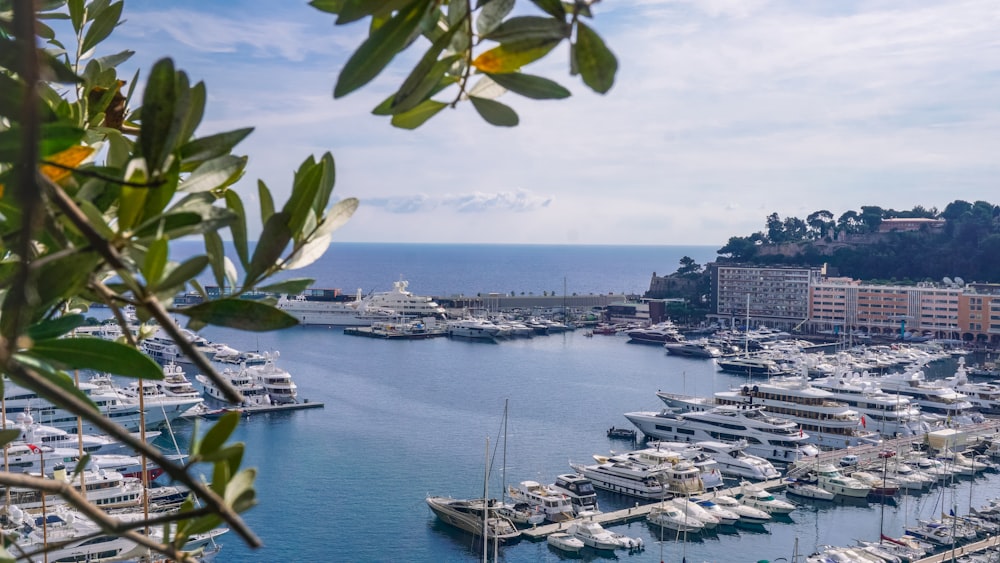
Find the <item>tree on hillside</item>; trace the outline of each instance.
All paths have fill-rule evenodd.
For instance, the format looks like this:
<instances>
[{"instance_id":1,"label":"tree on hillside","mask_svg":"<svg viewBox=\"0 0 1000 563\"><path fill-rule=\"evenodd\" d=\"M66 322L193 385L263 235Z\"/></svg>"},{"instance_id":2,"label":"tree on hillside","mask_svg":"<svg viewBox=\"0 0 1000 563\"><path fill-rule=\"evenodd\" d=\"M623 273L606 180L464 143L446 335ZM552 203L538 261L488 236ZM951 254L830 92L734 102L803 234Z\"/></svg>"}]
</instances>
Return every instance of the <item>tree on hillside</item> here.
<instances>
[{"instance_id":1,"label":"tree on hillside","mask_svg":"<svg viewBox=\"0 0 1000 563\"><path fill-rule=\"evenodd\" d=\"M847 234L854 234L859 232L859 228L861 224L860 218L857 212L850 210L841 215L837 220L837 224L839 232Z\"/></svg>"},{"instance_id":2,"label":"tree on hillside","mask_svg":"<svg viewBox=\"0 0 1000 563\"><path fill-rule=\"evenodd\" d=\"M834 217L830 211L826 210L817 210L806 217L806 224L809 226L811 239L820 239L827 235L827 231L835 226Z\"/></svg>"},{"instance_id":3,"label":"tree on hillside","mask_svg":"<svg viewBox=\"0 0 1000 563\"><path fill-rule=\"evenodd\" d=\"M860 223L864 225L865 232L876 232L883 219L884 210L880 207L876 206L862 206L860 215L858 217Z\"/></svg>"},{"instance_id":4,"label":"tree on hillside","mask_svg":"<svg viewBox=\"0 0 1000 563\"><path fill-rule=\"evenodd\" d=\"M676 272L679 275L697 274L702 271L702 266L697 263L694 259L688 256L684 256L679 260L680 266Z\"/></svg>"},{"instance_id":5,"label":"tree on hillside","mask_svg":"<svg viewBox=\"0 0 1000 563\"><path fill-rule=\"evenodd\" d=\"M197 133L209 98L204 83L194 83L168 59L161 59L146 73L143 92L135 92L138 75L122 78L116 69L134 54L130 50L94 57L107 37L122 23L123 2L110 0L12 1L0 8L0 273L0 371L5 377L87 421L162 467L171 478L192 491L179 511L126 522L114 519L66 483L38 476L0 471L0 485L33 489L60 496L104 530L178 562L193 560L183 549L188 538L224 524L252 548L261 544L239 515L256 503L255 469L243 467L243 444L229 441L240 417L232 412L192 440L186 461L179 464L106 417L73 385L72 370L89 369L148 380L163 379L162 369L136 348L153 330L148 324L136 329L126 320L125 307L134 308L140 322L152 321L170 335L184 354L235 403L243 398L182 334L174 318L184 318L191 330L213 325L252 331L274 330L294 325L296 320L274 306L274 299L240 299L246 292L299 293L313 280L274 277L309 264L324 254L334 231L352 215L358 200L332 198L335 174L333 155L309 156L293 171L287 202L275 202L268 185L256 183L260 210L249 210L234 187L246 170L247 158L232 152L252 128L205 135ZM509 16L514 0L482 2L472 11L468 2L313 0L316 8L338 14L338 25L371 17L369 34L342 71L334 94L341 96L371 80L400 51L424 38L431 45L396 93L375 110L403 128L417 127L444 107L466 99L490 124L514 125L517 115L493 98L507 90L535 99L563 98L569 93L552 81L518 72L565 40L571 42L570 68L593 90L604 93L612 86L617 62L597 34L580 19L590 17L589 3L536 2L546 16ZM94 302L107 306L125 336L118 342L75 336L74 330L86 322L84 314ZM205 252L180 262L170 259L175 240L200 236ZM25 552L16 539L0 548L0 561L20 557L37 561L43 548ZM227 297L210 299L197 279L206 271ZM247 217L258 211L264 228L256 245L250 244ZM174 297L189 290L199 292L204 302L191 306L175 306ZM67 40L43 22L56 20L73 31ZM451 86L458 86L450 104L430 99ZM210 484L192 473L196 464L211 468ZM6 448L20 432L0 430L0 444ZM224 254L223 234L233 242L235 256ZM494 44L492 49L474 55L473 48Z\"/></svg>"}]
</instances>

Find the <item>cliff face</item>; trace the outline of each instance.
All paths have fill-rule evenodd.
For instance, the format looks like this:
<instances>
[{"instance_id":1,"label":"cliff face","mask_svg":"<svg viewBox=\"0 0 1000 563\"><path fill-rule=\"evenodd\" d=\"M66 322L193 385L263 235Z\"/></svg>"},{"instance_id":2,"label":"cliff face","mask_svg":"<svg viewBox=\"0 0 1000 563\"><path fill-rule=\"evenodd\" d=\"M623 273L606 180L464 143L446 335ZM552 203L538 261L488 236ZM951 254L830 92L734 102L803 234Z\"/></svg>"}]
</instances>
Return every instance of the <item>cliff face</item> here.
<instances>
[{"instance_id":1,"label":"cliff face","mask_svg":"<svg viewBox=\"0 0 1000 563\"><path fill-rule=\"evenodd\" d=\"M698 288L705 274L693 274L681 275L673 274L666 276L657 276L655 271L651 277L650 288L644 297L653 298L676 298L680 297L687 298L694 294L698 294Z\"/></svg>"}]
</instances>

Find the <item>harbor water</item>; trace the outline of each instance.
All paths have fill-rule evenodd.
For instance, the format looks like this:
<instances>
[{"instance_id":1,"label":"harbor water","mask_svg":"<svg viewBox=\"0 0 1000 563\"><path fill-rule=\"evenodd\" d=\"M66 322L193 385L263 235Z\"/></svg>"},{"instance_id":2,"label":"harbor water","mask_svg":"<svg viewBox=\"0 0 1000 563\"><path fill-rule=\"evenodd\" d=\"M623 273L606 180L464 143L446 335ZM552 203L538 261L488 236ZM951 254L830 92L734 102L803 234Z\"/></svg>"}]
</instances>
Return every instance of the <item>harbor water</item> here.
<instances>
[{"instance_id":1,"label":"harbor water","mask_svg":"<svg viewBox=\"0 0 1000 563\"><path fill-rule=\"evenodd\" d=\"M593 455L628 449L631 444L605 436L609 426L629 427L624 411L661 409L656 390L702 395L743 383L744 379L717 372L710 361L667 356L662 347L630 344L624 336L585 336L583 331L509 340L494 344L442 339L391 341L352 337L333 327L301 327L274 333L241 333L209 327L201 334L244 350L280 351L279 364L293 374L301 399L325 403L324 409L256 415L243 419L234 436L247 444L246 464L258 468L259 505L244 515L265 544L260 550L248 550L232 533L222 537L223 548L215 561L477 561L482 549L473 538L439 522L426 505L425 496L481 497L488 443L493 470L487 485L491 496L499 496L502 486L529 479L549 484L573 462L591 462ZM850 545L857 539L877 540L881 527L888 535L901 535L905 524L955 508L959 514L1000 494L1000 478L988 474L912 497L901 496L885 507L877 503L806 502L787 519L755 529L724 530L686 541L678 541L641 521L610 527L612 531L643 538L647 549L640 553L601 553L586 549L578 556L585 560L612 558L633 561L748 561L790 559L797 543L799 554L808 554L823 544ZM672 271L679 257L693 252L641 247L649 263L633 266L635 279L617 281L601 257L578 256L603 288L619 291L647 282L652 271ZM459 280L469 268L465 262L443 262L434 269L439 278L423 280L407 275L406 263L372 289L385 290L402 272L416 293L475 292L475 287L458 284L448 292L449 275ZM500 548L499 559L510 562L559 561L567 557L542 542L521 541ZM487 292L502 287L519 291L517 263L495 272ZM635 500L599 493L602 510L631 507ZM332 272L316 286L367 286L352 279L334 278ZM189 422L174 427L181 450L194 429ZM504 437L502 421L506 402L509 413ZM410 247L408 257L419 262L419 253ZM563 274L551 270L551 278L560 282ZM602 246L596 254L615 255Z\"/></svg>"}]
</instances>

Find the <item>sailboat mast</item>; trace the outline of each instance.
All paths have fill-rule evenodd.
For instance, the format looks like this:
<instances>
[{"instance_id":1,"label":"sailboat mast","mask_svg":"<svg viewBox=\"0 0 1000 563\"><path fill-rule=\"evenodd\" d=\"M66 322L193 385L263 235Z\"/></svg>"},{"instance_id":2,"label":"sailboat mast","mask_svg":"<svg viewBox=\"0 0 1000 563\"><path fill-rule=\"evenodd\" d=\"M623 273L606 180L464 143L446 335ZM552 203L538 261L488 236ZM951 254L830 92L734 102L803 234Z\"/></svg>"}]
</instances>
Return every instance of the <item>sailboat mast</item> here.
<instances>
[{"instance_id":1,"label":"sailboat mast","mask_svg":"<svg viewBox=\"0 0 1000 563\"><path fill-rule=\"evenodd\" d=\"M486 440L485 463L483 505L483 527L482 532L483 542L483 562L486 563L488 560L488 536L489 514L488 481L490 469L489 448L489 436Z\"/></svg>"}]
</instances>

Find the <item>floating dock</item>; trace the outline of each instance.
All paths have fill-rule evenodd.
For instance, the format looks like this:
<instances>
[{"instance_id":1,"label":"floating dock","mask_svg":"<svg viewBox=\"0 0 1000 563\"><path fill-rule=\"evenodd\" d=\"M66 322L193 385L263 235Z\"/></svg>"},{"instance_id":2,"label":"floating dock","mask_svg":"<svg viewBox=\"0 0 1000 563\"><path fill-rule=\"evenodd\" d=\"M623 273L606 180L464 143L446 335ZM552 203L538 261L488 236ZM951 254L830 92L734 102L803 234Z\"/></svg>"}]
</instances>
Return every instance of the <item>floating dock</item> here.
<instances>
[{"instance_id":1,"label":"floating dock","mask_svg":"<svg viewBox=\"0 0 1000 563\"><path fill-rule=\"evenodd\" d=\"M425 339L437 337L446 336L446 332L442 330L429 330L420 332L408 331L397 331L378 329L371 327L348 327L344 329L344 334L371 338L395 340L406 340Z\"/></svg>"}]
</instances>

